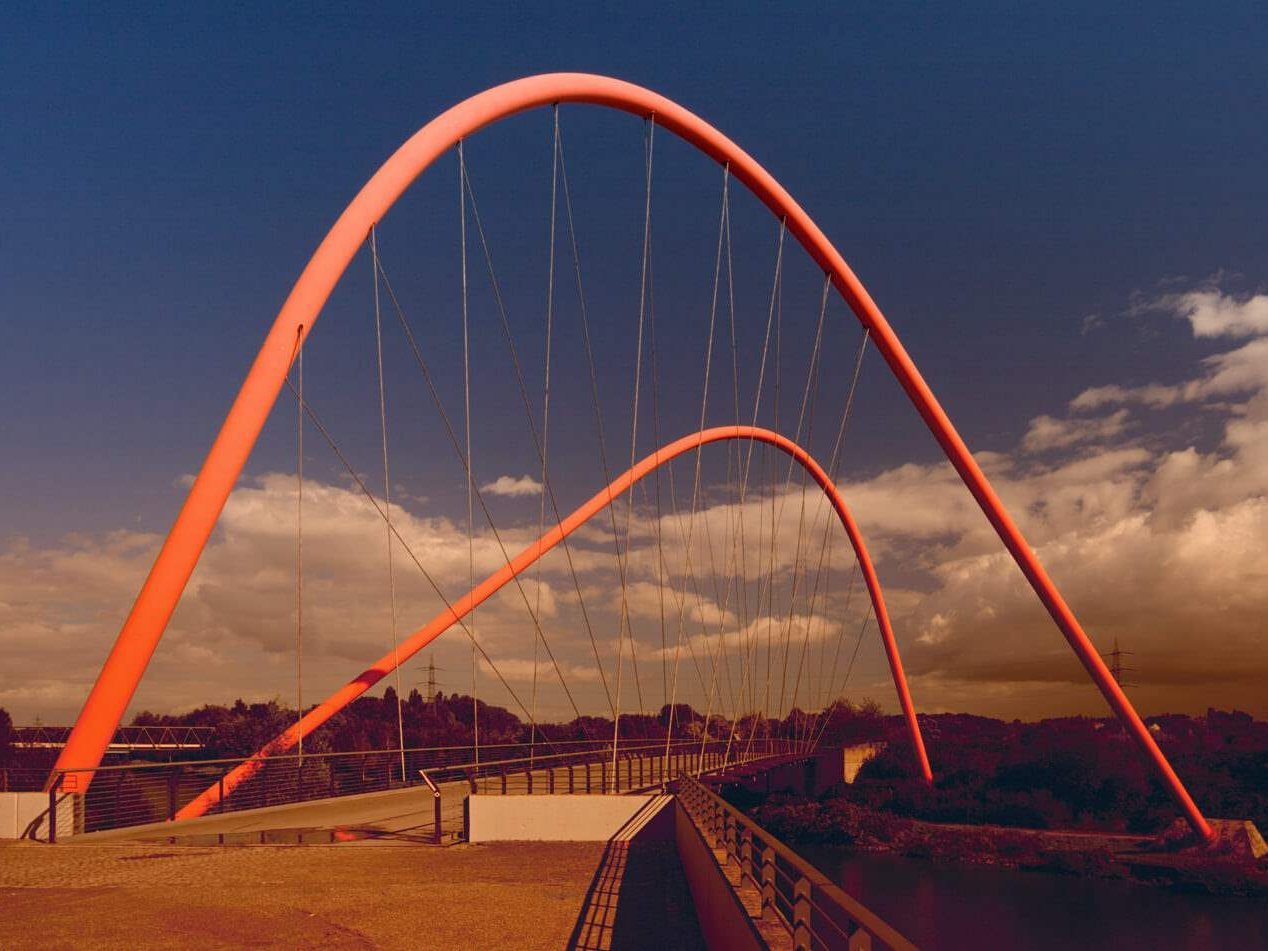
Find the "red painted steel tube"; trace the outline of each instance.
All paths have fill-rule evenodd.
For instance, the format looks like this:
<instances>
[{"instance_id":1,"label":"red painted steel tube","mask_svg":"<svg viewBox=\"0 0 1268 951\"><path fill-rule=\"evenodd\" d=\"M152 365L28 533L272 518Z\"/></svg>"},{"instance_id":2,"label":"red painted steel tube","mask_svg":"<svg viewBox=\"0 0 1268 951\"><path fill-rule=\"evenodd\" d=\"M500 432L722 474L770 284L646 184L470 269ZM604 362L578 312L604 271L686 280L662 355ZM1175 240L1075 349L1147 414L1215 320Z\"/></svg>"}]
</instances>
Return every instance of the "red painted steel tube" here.
<instances>
[{"instance_id":1,"label":"red painted steel tube","mask_svg":"<svg viewBox=\"0 0 1268 951\"><path fill-rule=\"evenodd\" d=\"M765 443L780 449L804 467L827 496L839 518L856 553L867 586L921 775L930 782L932 774L878 577L860 531L838 489L827 474L805 450L787 438L770 430L748 426L725 426L690 434L647 456L480 583L331 696L225 776L221 786L211 786L177 813L178 820L202 815L258 771L269 757L286 752L385 676L447 630L533 564L583 524L611 504L649 473L692 449L720 441L742 439Z\"/></svg>"},{"instance_id":2,"label":"red painted steel tube","mask_svg":"<svg viewBox=\"0 0 1268 951\"><path fill-rule=\"evenodd\" d=\"M559 72L517 80L480 93L447 110L416 133L376 172L332 227L301 274L274 323L89 696L57 767L98 765L284 381L297 338L307 335L337 282L368 233L415 178L454 143L497 120L531 108L563 102L586 102L656 119L656 123L723 164L778 217L785 221L789 232L830 276L833 284L873 338L881 354L1107 702L1135 740L1193 828L1209 840L1213 832L1016 525L875 302L826 236L774 178L726 136L681 106L640 86L604 76Z\"/></svg>"}]
</instances>

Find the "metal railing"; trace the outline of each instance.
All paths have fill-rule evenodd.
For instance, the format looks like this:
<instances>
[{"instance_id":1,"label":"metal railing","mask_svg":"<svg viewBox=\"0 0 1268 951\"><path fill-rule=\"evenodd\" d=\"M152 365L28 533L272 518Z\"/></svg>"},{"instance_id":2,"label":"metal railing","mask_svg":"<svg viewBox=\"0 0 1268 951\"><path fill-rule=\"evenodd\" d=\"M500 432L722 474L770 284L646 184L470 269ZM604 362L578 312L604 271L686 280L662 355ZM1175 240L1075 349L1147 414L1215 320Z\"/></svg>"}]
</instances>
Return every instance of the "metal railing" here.
<instances>
[{"instance_id":1,"label":"metal railing","mask_svg":"<svg viewBox=\"0 0 1268 951\"><path fill-rule=\"evenodd\" d=\"M246 759L225 759L154 764L147 763L58 770L49 784L50 809L69 795L75 804L73 830L63 822L62 832L93 832L174 820L182 808L210 787L220 787L219 801L209 809L211 815L431 784L465 782L472 792L509 794L622 792L661 786L680 774L717 771L758 759L797 752L801 745L794 740L758 739L742 750L724 740L687 739L666 745L663 739L623 741L614 763L610 741L554 741L545 753L540 745L523 743L480 746L478 762L473 746L308 754L270 757L261 761L259 771L226 794L224 777ZM48 823L34 827L32 835L44 838ZM91 776L87 794L74 792Z\"/></svg>"},{"instance_id":2,"label":"metal railing","mask_svg":"<svg viewBox=\"0 0 1268 951\"><path fill-rule=\"evenodd\" d=\"M440 789L429 777L426 770L420 769L418 774L433 796L434 812L432 838L433 844L440 845L442 841L442 795Z\"/></svg>"},{"instance_id":3,"label":"metal railing","mask_svg":"<svg viewBox=\"0 0 1268 951\"><path fill-rule=\"evenodd\" d=\"M678 802L712 849L724 872L730 864L738 874L740 886L749 885L760 895L761 917L771 916L791 934L794 949L892 949L896 951L916 951L913 944L788 847L696 779L685 775L678 784Z\"/></svg>"},{"instance_id":4,"label":"metal railing","mask_svg":"<svg viewBox=\"0 0 1268 951\"><path fill-rule=\"evenodd\" d=\"M48 765L43 767L29 766L22 766L0 767L0 792L26 792L43 790L49 771Z\"/></svg>"}]
</instances>

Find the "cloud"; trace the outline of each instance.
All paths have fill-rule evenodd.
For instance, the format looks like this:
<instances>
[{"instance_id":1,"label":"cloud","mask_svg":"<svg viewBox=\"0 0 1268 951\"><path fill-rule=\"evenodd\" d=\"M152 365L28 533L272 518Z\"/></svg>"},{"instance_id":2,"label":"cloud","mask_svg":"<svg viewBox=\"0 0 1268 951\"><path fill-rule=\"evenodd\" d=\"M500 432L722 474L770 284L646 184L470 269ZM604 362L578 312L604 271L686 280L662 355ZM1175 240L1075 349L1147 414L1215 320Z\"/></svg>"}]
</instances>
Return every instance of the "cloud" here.
<instances>
[{"instance_id":1,"label":"cloud","mask_svg":"<svg viewBox=\"0 0 1268 951\"><path fill-rule=\"evenodd\" d=\"M995 468L991 480L1094 641L1107 650L1115 636L1136 652L1136 700L1155 709L1241 704L1262 714L1268 710L1262 684L1268 677L1268 562L1262 557L1268 528L1268 297L1233 298L1204 291L1169 296L1158 303L1167 314L1187 321L1194 337L1237 339L1237 346L1198 360L1196 373L1177 384L1113 385L1086 390L1070 404L1075 412L1126 404L1162 411L1194 402L1214 445L1206 452L1187 442L1182 429L1141 419L1152 436L1141 445L1121 446L1127 421L1123 408L1103 418L1037 418L1021 441L1021 453L1064 448L1065 460ZM979 512L946 505L959 482L945 465L897 469L846 490L851 501L866 500L861 521L887 551L912 551L930 576L920 597L906 602L896 621L912 640L907 667L942 697L956 684L1012 685L1015 709L1025 710L1035 684L1085 684L1088 680ZM1239 396L1243 402L1213 402Z\"/></svg>"},{"instance_id":2,"label":"cloud","mask_svg":"<svg viewBox=\"0 0 1268 951\"><path fill-rule=\"evenodd\" d=\"M1125 408L1104 417L1091 419L1087 418L1059 419L1045 414L1032 419L1022 441L1022 447L1026 452L1035 453L1068 448L1080 444L1106 442L1122 434L1128 425L1129 413Z\"/></svg>"},{"instance_id":3,"label":"cloud","mask_svg":"<svg viewBox=\"0 0 1268 951\"><path fill-rule=\"evenodd\" d=\"M1159 409L1175 405L1244 394L1268 388L1268 295L1231 296L1214 289L1160 296L1135 306L1134 313L1158 313L1188 322L1194 338L1255 338L1240 347L1201 360L1202 374L1177 384L1150 383L1133 387L1113 384L1086 389L1071 401L1070 408L1079 413L1109 406L1133 404Z\"/></svg>"},{"instance_id":4,"label":"cloud","mask_svg":"<svg viewBox=\"0 0 1268 951\"><path fill-rule=\"evenodd\" d=\"M1195 337L1202 338L1224 337L1246 337L1268 335L1268 295L1260 294L1240 297L1224 294L1216 288L1163 296L1156 301L1157 307L1171 312L1175 316L1190 322Z\"/></svg>"},{"instance_id":5,"label":"cloud","mask_svg":"<svg viewBox=\"0 0 1268 951\"><path fill-rule=\"evenodd\" d=\"M1096 386L1032 421L1010 452L980 453L976 458L1097 644L1106 650L1117 636L1139 669L1133 697L1155 710L1236 704L1267 714L1268 613L1268 333L1262 296L1236 297L1202 289L1151 300L1152 310L1224 348L1197 358L1180 380ZM622 687L656 707L678 657L680 698L703 706L712 691L732 707L750 703L763 672L744 665L768 643L802 645L818 691L834 689L825 673L836 645L855 632L867 599L857 590L846 619L847 542L820 492L795 478L785 486L753 486L742 506L717 485L697 511L656 513L636 501L629 524L624 597L643 682ZM922 709L965 709L1016 716L1103 710L1067 647L949 463L900 465L840 485L876 558L918 703ZM295 629L294 476L264 473L234 490L133 705L178 711L204 702L293 696ZM0 547L0 699L19 719L71 717L81 703L162 541L157 535L121 530L38 545L16 538ZM583 712L606 708L593 650L613 679L622 595L609 518L601 517L479 608L469 628L516 691L531 678L535 629L524 603L531 606ZM304 487L304 641L305 697L323 697L391 647L386 526L355 486L310 480ZM397 494L390 515L404 542L393 543L399 638L403 638L489 574L537 537L536 514L467 536L464 520L445 517L431 503ZM472 659L468 639L456 628L431 645L451 689L466 689ZM542 717L572 715L544 649L537 663ZM891 697L873 630L857 682ZM482 491L525 498L541 491L535 479L501 476ZM825 537L835 547L822 589L815 588L816 558ZM801 657L794 651L784 686L791 692ZM616 533L627 544L623 509Z\"/></svg>"},{"instance_id":6,"label":"cloud","mask_svg":"<svg viewBox=\"0 0 1268 951\"><path fill-rule=\"evenodd\" d=\"M526 475L517 478L503 474L495 480L480 487L480 492L497 496L516 498L538 496L542 491L542 484L530 476Z\"/></svg>"}]
</instances>

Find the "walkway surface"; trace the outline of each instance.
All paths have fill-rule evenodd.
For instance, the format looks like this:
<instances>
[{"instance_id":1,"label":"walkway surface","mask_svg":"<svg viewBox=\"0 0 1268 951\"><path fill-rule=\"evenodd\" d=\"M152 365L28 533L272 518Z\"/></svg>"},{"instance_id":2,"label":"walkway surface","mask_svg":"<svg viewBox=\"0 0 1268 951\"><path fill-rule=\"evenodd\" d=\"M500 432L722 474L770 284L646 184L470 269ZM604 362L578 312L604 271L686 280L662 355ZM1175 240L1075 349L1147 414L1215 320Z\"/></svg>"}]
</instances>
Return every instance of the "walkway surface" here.
<instances>
[{"instance_id":1,"label":"walkway surface","mask_svg":"<svg viewBox=\"0 0 1268 951\"><path fill-rule=\"evenodd\" d=\"M7 948L286 948L589 949L651 947L664 951L702 947L689 896L672 845L616 855L609 843L513 843L439 848L379 840L320 846L177 847L140 843L49 845L27 842L0 846L0 946Z\"/></svg>"},{"instance_id":2,"label":"walkway surface","mask_svg":"<svg viewBox=\"0 0 1268 951\"><path fill-rule=\"evenodd\" d=\"M173 839L183 845L294 843L300 836L305 843L330 843L333 833L348 838L376 838L404 842L431 843L434 829L434 798L426 786L409 788L214 815L174 822L154 823L74 836L58 842L72 847L140 840L155 842ZM442 790L442 827L449 842L463 826L463 799L469 790L465 784L443 784Z\"/></svg>"}]
</instances>

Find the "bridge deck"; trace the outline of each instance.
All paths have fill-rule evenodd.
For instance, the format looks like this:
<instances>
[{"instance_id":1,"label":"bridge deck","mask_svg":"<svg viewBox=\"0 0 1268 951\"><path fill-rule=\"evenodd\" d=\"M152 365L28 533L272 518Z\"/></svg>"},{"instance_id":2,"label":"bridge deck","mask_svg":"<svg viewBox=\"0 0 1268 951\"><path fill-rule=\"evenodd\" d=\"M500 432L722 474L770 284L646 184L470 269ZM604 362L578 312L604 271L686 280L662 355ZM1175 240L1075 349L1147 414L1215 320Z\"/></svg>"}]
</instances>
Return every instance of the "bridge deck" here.
<instances>
[{"instance_id":1,"label":"bridge deck","mask_svg":"<svg viewBox=\"0 0 1268 951\"><path fill-rule=\"evenodd\" d=\"M301 832L305 842L331 841L330 832L407 841L430 841L434 832L434 800L427 787L418 785L405 788L245 810L172 822L159 822L83 834L63 839L69 843L170 839L177 836L182 844L243 844L276 841L294 841ZM599 792L612 777L605 777L605 763L590 763L507 773L505 780L497 775L480 777L476 787L481 794L527 794L531 789L538 793ZM463 800L471 790L465 781L440 783L442 803L441 828L447 841L454 839L463 826ZM659 756L651 755L622 762L622 791L632 791L624 784L631 783L634 789L659 789Z\"/></svg>"}]
</instances>

